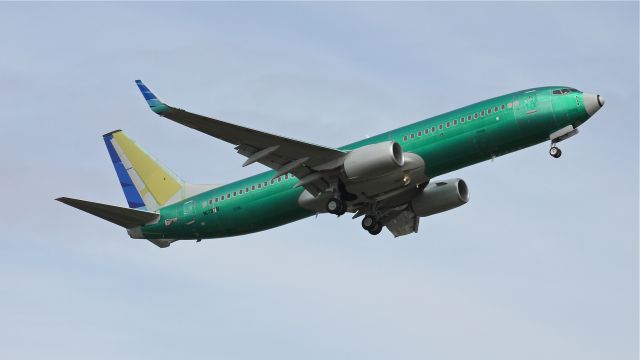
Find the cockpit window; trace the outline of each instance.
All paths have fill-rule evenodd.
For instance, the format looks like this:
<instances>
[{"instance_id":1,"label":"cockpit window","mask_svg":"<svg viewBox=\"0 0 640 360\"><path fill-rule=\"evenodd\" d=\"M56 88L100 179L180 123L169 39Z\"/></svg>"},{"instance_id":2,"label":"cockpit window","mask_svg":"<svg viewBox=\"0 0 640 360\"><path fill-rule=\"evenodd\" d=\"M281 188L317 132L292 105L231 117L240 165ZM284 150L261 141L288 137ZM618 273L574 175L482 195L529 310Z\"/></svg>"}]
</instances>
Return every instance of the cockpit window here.
<instances>
[{"instance_id":1,"label":"cockpit window","mask_svg":"<svg viewBox=\"0 0 640 360\"><path fill-rule=\"evenodd\" d=\"M573 88L565 88L561 89L557 89L552 91L552 93L557 95L570 93L573 92L579 92L579 91Z\"/></svg>"}]
</instances>

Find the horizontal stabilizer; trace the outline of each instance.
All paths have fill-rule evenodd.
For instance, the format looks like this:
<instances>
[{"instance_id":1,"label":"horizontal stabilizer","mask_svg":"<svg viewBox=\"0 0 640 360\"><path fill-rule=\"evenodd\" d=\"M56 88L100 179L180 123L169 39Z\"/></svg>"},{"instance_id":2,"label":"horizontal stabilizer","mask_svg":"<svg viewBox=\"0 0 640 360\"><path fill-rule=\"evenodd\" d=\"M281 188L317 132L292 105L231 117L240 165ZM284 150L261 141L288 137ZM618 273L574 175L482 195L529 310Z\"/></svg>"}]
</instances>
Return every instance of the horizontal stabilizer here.
<instances>
[{"instance_id":1,"label":"horizontal stabilizer","mask_svg":"<svg viewBox=\"0 0 640 360\"><path fill-rule=\"evenodd\" d=\"M58 201L96 216L125 228L131 228L145 224L155 220L159 217L159 214L145 211L98 203L82 200L64 197L55 199Z\"/></svg>"}]
</instances>

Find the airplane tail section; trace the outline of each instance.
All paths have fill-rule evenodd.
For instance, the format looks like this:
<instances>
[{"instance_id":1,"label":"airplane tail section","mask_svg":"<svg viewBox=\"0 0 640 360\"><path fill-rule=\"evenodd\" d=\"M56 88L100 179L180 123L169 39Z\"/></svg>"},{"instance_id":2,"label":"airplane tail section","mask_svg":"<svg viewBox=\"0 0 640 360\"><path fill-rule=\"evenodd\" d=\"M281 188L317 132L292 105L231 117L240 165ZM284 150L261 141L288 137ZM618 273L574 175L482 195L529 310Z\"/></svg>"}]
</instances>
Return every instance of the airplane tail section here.
<instances>
[{"instance_id":1,"label":"airplane tail section","mask_svg":"<svg viewBox=\"0 0 640 360\"><path fill-rule=\"evenodd\" d=\"M68 205L128 229L143 225L153 221L159 218L159 214L146 211L132 209L110 205L65 197L55 199L61 202Z\"/></svg>"},{"instance_id":2,"label":"airplane tail section","mask_svg":"<svg viewBox=\"0 0 640 360\"><path fill-rule=\"evenodd\" d=\"M130 208L154 211L161 207L185 198L185 183L178 177L159 163L120 129L106 134L103 137L117 175Z\"/></svg>"}]
</instances>

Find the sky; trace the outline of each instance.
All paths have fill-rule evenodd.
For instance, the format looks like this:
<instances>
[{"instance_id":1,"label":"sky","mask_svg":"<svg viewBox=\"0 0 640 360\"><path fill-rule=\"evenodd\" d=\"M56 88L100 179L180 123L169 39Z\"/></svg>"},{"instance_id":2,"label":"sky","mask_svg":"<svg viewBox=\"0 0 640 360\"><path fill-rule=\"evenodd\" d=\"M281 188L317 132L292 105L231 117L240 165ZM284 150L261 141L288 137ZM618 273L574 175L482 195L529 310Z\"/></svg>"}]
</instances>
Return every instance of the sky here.
<instances>
[{"instance_id":1,"label":"sky","mask_svg":"<svg viewBox=\"0 0 640 360\"><path fill-rule=\"evenodd\" d=\"M0 3L0 137L3 198L0 249L0 359L303 359L638 359L638 68L638 3L473 3ZM146 241L130 239L123 229L52 200L61 195L127 206L100 135L120 128L186 181L197 183L225 183L266 170L259 163L242 169L243 159L231 145L156 116L148 109L133 81L141 78L162 99L175 106L247 126L314 143L336 147L497 95L537 86L564 85L605 96L607 105L582 127L579 135L561 143L562 158L552 159L545 143L447 174L443 178L463 177L470 187L471 202L457 209L421 220L420 233L395 239L387 230L375 238L362 230L358 221L325 214L248 236L192 242L182 241L162 250Z\"/></svg>"}]
</instances>

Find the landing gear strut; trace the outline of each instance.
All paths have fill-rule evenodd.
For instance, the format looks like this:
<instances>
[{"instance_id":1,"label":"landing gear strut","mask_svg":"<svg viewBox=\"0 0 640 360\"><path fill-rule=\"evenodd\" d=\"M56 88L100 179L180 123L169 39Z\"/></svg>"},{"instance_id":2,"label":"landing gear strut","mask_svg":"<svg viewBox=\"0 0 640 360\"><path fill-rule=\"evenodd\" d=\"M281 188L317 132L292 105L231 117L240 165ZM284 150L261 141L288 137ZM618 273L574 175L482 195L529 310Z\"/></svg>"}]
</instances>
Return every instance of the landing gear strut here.
<instances>
[{"instance_id":1,"label":"landing gear strut","mask_svg":"<svg viewBox=\"0 0 640 360\"><path fill-rule=\"evenodd\" d=\"M363 229L367 230L371 235L376 235L380 233L383 227L381 223L374 217L370 215L366 215L363 219L362 221L362 225Z\"/></svg>"},{"instance_id":2,"label":"landing gear strut","mask_svg":"<svg viewBox=\"0 0 640 360\"><path fill-rule=\"evenodd\" d=\"M556 148L555 144L552 144L552 146L549 151L549 153L552 157L557 158L558 158L562 155L562 151L557 147Z\"/></svg>"}]
</instances>

